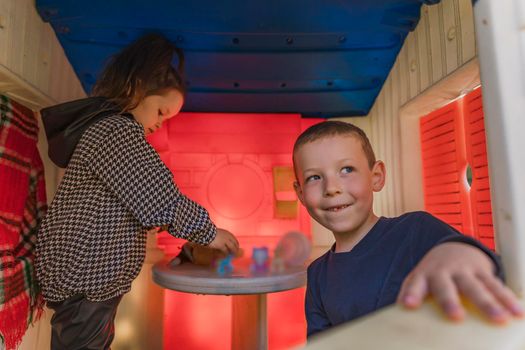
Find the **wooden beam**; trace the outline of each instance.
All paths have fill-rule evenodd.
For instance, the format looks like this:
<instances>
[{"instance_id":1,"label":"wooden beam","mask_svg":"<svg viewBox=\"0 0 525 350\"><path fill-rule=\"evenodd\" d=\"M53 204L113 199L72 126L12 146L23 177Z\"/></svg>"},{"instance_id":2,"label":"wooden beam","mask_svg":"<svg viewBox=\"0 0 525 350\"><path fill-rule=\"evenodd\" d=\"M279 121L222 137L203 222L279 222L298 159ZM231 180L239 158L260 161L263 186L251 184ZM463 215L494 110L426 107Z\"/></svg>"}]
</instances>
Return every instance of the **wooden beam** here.
<instances>
[{"instance_id":1,"label":"wooden beam","mask_svg":"<svg viewBox=\"0 0 525 350\"><path fill-rule=\"evenodd\" d=\"M0 92L16 100L22 104L34 110L38 110L44 107L58 103L57 101L21 77L9 70L6 66L0 65Z\"/></svg>"}]
</instances>

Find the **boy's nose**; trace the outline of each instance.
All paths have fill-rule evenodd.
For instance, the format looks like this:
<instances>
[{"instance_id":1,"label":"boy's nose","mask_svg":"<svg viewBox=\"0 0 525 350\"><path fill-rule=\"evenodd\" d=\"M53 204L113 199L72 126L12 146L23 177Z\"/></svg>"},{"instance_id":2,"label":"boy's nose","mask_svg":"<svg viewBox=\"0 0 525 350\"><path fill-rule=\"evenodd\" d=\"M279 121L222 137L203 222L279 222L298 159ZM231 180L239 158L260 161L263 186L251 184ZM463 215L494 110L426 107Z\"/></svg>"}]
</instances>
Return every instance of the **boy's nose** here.
<instances>
[{"instance_id":1,"label":"boy's nose","mask_svg":"<svg viewBox=\"0 0 525 350\"><path fill-rule=\"evenodd\" d=\"M333 196L342 193L340 182L336 179L329 179L327 178L325 183L325 187L324 192L325 192L325 196Z\"/></svg>"}]
</instances>

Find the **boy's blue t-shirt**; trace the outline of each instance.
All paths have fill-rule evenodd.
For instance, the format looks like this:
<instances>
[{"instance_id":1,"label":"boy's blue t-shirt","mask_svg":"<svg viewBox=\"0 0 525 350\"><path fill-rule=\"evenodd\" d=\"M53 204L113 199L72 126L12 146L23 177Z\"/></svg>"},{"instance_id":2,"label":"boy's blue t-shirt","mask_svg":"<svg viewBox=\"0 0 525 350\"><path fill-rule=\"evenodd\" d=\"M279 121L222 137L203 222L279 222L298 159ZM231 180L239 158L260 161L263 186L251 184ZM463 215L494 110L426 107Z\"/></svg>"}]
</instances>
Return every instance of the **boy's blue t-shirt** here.
<instances>
[{"instance_id":1,"label":"boy's blue t-shirt","mask_svg":"<svg viewBox=\"0 0 525 350\"><path fill-rule=\"evenodd\" d=\"M426 212L413 212L394 218L381 217L370 231L350 252L334 253L334 247L317 259L309 266L305 308L306 314L308 336L364 315L395 302L399 291L405 278L429 250L438 244L453 241L457 241L475 245L484 251L495 261L497 270L501 271L498 259L491 251L469 237L464 236L448 225Z\"/></svg>"}]
</instances>

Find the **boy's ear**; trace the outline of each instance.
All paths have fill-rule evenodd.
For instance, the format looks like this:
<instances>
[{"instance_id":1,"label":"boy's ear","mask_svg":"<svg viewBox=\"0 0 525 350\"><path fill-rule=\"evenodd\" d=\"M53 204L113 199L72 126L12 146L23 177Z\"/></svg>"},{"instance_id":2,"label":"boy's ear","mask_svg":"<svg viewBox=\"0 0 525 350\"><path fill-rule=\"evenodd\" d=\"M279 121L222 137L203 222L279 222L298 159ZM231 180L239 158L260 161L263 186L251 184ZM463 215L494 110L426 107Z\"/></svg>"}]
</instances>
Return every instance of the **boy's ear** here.
<instances>
[{"instance_id":1,"label":"boy's ear","mask_svg":"<svg viewBox=\"0 0 525 350\"><path fill-rule=\"evenodd\" d=\"M384 186L386 178L386 168L384 163L380 160L377 160L372 169L372 188L374 192L378 192L381 191Z\"/></svg>"},{"instance_id":2,"label":"boy's ear","mask_svg":"<svg viewBox=\"0 0 525 350\"><path fill-rule=\"evenodd\" d=\"M294 181L293 186L298 198L302 204L304 204L303 197L303 193L301 188L298 182L296 181Z\"/></svg>"}]
</instances>

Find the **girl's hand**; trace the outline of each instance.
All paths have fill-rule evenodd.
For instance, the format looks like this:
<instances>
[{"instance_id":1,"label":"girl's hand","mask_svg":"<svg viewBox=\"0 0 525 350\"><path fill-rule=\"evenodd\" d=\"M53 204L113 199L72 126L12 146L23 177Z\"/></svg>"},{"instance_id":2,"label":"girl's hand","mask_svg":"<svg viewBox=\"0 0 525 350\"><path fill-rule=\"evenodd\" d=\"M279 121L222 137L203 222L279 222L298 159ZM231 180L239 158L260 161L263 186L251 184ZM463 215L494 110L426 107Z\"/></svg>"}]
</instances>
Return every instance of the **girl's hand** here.
<instances>
[{"instance_id":1,"label":"girl's hand","mask_svg":"<svg viewBox=\"0 0 525 350\"><path fill-rule=\"evenodd\" d=\"M450 242L438 245L429 251L404 281L397 301L408 308L418 308L425 297L431 295L449 319L458 321L463 319L465 313L460 300L460 294L468 299L482 311L492 322L503 323L512 317L523 317L524 311L514 293L509 289L495 276L493 271L494 267L492 260L481 250L467 244Z\"/></svg>"},{"instance_id":2,"label":"girl's hand","mask_svg":"<svg viewBox=\"0 0 525 350\"><path fill-rule=\"evenodd\" d=\"M210 248L217 249L221 251L226 254L231 254L236 255L239 248L239 243L235 236L230 232L226 230L217 228L216 238L207 246Z\"/></svg>"}]
</instances>

